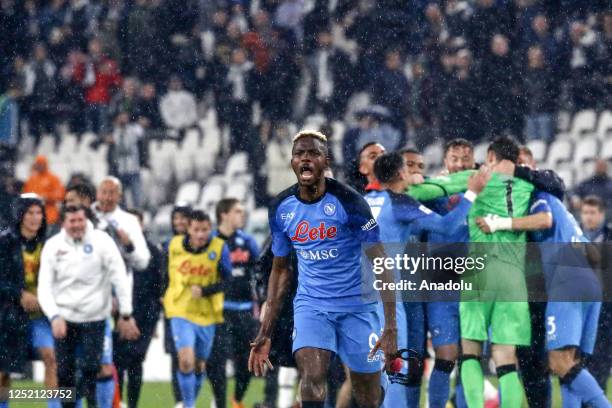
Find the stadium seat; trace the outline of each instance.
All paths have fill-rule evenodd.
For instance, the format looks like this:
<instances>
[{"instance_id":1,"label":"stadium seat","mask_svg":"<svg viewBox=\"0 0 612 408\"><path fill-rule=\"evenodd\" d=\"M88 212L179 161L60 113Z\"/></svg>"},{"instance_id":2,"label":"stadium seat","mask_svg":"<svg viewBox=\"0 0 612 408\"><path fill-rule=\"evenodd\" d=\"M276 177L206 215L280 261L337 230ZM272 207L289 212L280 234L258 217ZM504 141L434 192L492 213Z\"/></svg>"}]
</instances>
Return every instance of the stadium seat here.
<instances>
[{"instance_id":1,"label":"stadium seat","mask_svg":"<svg viewBox=\"0 0 612 408\"><path fill-rule=\"evenodd\" d=\"M77 137L72 134L63 134L60 138L60 144L58 150L59 154L65 157L74 157L77 145Z\"/></svg>"},{"instance_id":2,"label":"stadium seat","mask_svg":"<svg viewBox=\"0 0 612 408\"><path fill-rule=\"evenodd\" d=\"M194 177L194 173L193 154L185 149L181 148L176 150L176 152L171 158L172 165L172 169L175 179L177 183L182 183L193 178Z\"/></svg>"},{"instance_id":3,"label":"stadium seat","mask_svg":"<svg viewBox=\"0 0 612 408\"><path fill-rule=\"evenodd\" d=\"M162 206L158 209L153 219L153 224L152 229L154 234L159 237L167 236L171 235L170 218L173 206L172 204Z\"/></svg>"},{"instance_id":4,"label":"stadium seat","mask_svg":"<svg viewBox=\"0 0 612 408\"><path fill-rule=\"evenodd\" d=\"M31 173L31 168L34 158L33 156L24 156L16 163L15 168L15 175L16 179L21 180L27 180Z\"/></svg>"},{"instance_id":5,"label":"stadium seat","mask_svg":"<svg viewBox=\"0 0 612 408\"><path fill-rule=\"evenodd\" d=\"M150 170L142 167L140 172L143 191L145 199L143 201L146 208L154 209L163 204L168 202L166 195L167 189L165 184L161 184L155 180Z\"/></svg>"},{"instance_id":6,"label":"stadium seat","mask_svg":"<svg viewBox=\"0 0 612 408\"><path fill-rule=\"evenodd\" d=\"M342 153L342 146L344 135L346 131L346 127L344 123L339 121L332 122L333 133L331 150L332 150L334 156L335 164L340 165L344 164L344 159Z\"/></svg>"},{"instance_id":7,"label":"stadium seat","mask_svg":"<svg viewBox=\"0 0 612 408\"><path fill-rule=\"evenodd\" d=\"M440 167L443 161L444 148L441 143L436 142L429 145L423 150L424 159L427 170L431 170L433 168Z\"/></svg>"},{"instance_id":8,"label":"stadium seat","mask_svg":"<svg viewBox=\"0 0 612 408\"><path fill-rule=\"evenodd\" d=\"M478 163L482 163L486 161L486 157L489 144L488 142L484 142L475 146L474 151L474 157L476 162Z\"/></svg>"},{"instance_id":9,"label":"stadium seat","mask_svg":"<svg viewBox=\"0 0 612 408\"><path fill-rule=\"evenodd\" d=\"M575 183L575 179L573 170L570 168L561 168L556 171L559 177L564 180L566 189L568 189L568 190L573 188Z\"/></svg>"},{"instance_id":10,"label":"stadium seat","mask_svg":"<svg viewBox=\"0 0 612 408\"><path fill-rule=\"evenodd\" d=\"M233 178L231 182L233 183L234 181L239 182L245 183L249 186L253 186L254 179L253 175L248 173L243 173L238 175L237 175Z\"/></svg>"},{"instance_id":11,"label":"stadium seat","mask_svg":"<svg viewBox=\"0 0 612 408\"><path fill-rule=\"evenodd\" d=\"M569 112L565 111L560 111L557 115L557 128L560 133L567 133L569 130L570 125L571 121L571 116Z\"/></svg>"},{"instance_id":12,"label":"stadium seat","mask_svg":"<svg viewBox=\"0 0 612 408\"><path fill-rule=\"evenodd\" d=\"M253 210L249 213L248 220L246 228L247 232L248 232L254 235L258 243L261 245L268 235L268 209L264 207L260 207Z\"/></svg>"},{"instance_id":13,"label":"stadium seat","mask_svg":"<svg viewBox=\"0 0 612 408\"><path fill-rule=\"evenodd\" d=\"M556 140L550 145L548 153L547 163L547 167L553 169L557 167L559 163L566 162L570 160L572 152L572 144L570 140L564 139Z\"/></svg>"},{"instance_id":14,"label":"stadium seat","mask_svg":"<svg viewBox=\"0 0 612 408\"><path fill-rule=\"evenodd\" d=\"M222 181L213 179L208 182L202 189L202 191L198 205L199 208L206 210L215 205L218 200L222 198L225 189L225 185Z\"/></svg>"},{"instance_id":15,"label":"stadium seat","mask_svg":"<svg viewBox=\"0 0 612 408\"><path fill-rule=\"evenodd\" d=\"M67 182L71 174L70 168L67 162L60 156L56 154L51 154L47 156L49 164L50 170L57 175L61 182L65 185Z\"/></svg>"},{"instance_id":16,"label":"stadium seat","mask_svg":"<svg viewBox=\"0 0 612 408\"><path fill-rule=\"evenodd\" d=\"M575 144L573 155L573 163L576 168L583 166L586 161L592 161L596 156L598 150L599 144L597 139L593 137L589 138L586 138L579 141Z\"/></svg>"},{"instance_id":17,"label":"stadium seat","mask_svg":"<svg viewBox=\"0 0 612 408\"><path fill-rule=\"evenodd\" d=\"M55 148L55 141L54 137L50 136L43 136L38 146L37 150L37 154L39 155L43 155L48 156L54 152Z\"/></svg>"},{"instance_id":18,"label":"stadium seat","mask_svg":"<svg viewBox=\"0 0 612 408\"><path fill-rule=\"evenodd\" d=\"M179 188L176 196L175 203L187 202L192 205L197 204L201 188L200 184L196 181L189 181L182 184Z\"/></svg>"},{"instance_id":19,"label":"stadium seat","mask_svg":"<svg viewBox=\"0 0 612 408\"><path fill-rule=\"evenodd\" d=\"M595 128L597 120L597 116L595 110L586 110L580 111L576 113L573 119L572 127L570 133L571 137L576 140L583 136L585 133L589 134L595 132Z\"/></svg>"},{"instance_id":20,"label":"stadium seat","mask_svg":"<svg viewBox=\"0 0 612 408\"><path fill-rule=\"evenodd\" d=\"M612 137L612 111L606 110L601 113L598 124L596 133L598 138L602 140Z\"/></svg>"},{"instance_id":21,"label":"stadium seat","mask_svg":"<svg viewBox=\"0 0 612 408\"><path fill-rule=\"evenodd\" d=\"M244 152L239 152L234 154L229 158L225 168L225 176L228 181L237 175L248 172L248 155Z\"/></svg>"},{"instance_id":22,"label":"stadium seat","mask_svg":"<svg viewBox=\"0 0 612 408\"><path fill-rule=\"evenodd\" d=\"M531 151L533 155L534 160L538 163L544 162L546 157L546 152L547 146L545 141L539 140L533 140L529 142L528 141L527 146Z\"/></svg>"},{"instance_id":23,"label":"stadium seat","mask_svg":"<svg viewBox=\"0 0 612 408\"><path fill-rule=\"evenodd\" d=\"M600 156L601 158L609 161L612 160L612 138L607 138L603 143Z\"/></svg>"},{"instance_id":24,"label":"stadium seat","mask_svg":"<svg viewBox=\"0 0 612 408\"><path fill-rule=\"evenodd\" d=\"M234 198L244 202L247 197L248 191L248 185L245 183L236 182L229 184L227 189L225 193L225 198Z\"/></svg>"},{"instance_id":25,"label":"stadium seat","mask_svg":"<svg viewBox=\"0 0 612 408\"><path fill-rule=\"evenodd\" d=\"M77 146L78 151L79 150L84 147L89 148L92 143L97 140L97 136L93 133L89 132L87 132L83 134L82 133L80 141Z\"/></svg>"},{"instance_id":26,"label":"stadium seat","mask_svg":"<svg viewBox=\"0 0 612 408\"><path fill-rule=\"evenodd\" d=\"M193 160L197 179L203 180L211 174L215 168L215 164L221 148L220 132L216 126L209 125L200 129L203 133L202 141L198 140L197 148L194 152Z\"/></svg>"},{"instance_id":27,"label":"stadium seat","mask_svg":"<svg viewBox=\"0 0 612 408\"><path fill-rule=\"evenodd\" d=\"M277 141L272 141L268 143L266 150L266 173L268 176L268 180L267 191L269 195L276 195L286 188L295 183L295 176L292 171L290 163L291 157L291 144L287 142L280 143Z\"/></svg>"},{"instance_id":28,"label":"stadium seat","mask_svg":"<svg viewBox=\"0 0 612 408\"><path fill-rule=\"evenodd\" d=\"M168 183L171 179L173 174L172 170L172 158L176 152L177 146L176 141L170 140L164 140L162 141L156 140L149 143L149 162L153 177L161 183Z\"/></svg>"}]
</instances>

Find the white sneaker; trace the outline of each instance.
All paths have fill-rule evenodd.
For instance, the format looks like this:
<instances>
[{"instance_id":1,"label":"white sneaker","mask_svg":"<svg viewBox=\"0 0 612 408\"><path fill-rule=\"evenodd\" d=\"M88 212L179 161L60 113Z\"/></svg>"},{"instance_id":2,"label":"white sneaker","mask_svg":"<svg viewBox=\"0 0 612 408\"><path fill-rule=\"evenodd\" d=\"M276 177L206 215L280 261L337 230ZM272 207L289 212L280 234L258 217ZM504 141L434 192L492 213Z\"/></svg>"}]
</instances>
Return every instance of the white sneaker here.
<instances>
[{"instance_id":1,"label":"white sneaker","mask_svg":"<svg viewBox=\"0 0 612 408\"><path fill-rule=\"evenodd\" d=\"M180 403L175 404L174 408L184 408L184 406L182 402L178 402Z\"/></svg>"}]
</instances>

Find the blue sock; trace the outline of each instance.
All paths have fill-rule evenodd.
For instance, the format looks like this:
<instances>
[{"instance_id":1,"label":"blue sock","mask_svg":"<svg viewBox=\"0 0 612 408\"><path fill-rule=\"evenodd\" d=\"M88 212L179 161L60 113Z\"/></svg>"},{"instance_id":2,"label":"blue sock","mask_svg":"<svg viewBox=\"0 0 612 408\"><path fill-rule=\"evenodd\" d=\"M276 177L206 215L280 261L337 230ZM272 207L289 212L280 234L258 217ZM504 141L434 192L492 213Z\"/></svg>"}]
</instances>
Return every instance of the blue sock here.
<instances>
[{"instance_id":1,"label":"blue sock","mask_svg":"<svg viewBox=\"0 0 612 408\"><path fill-rule=\"evenodd\" d=\"M96 400L98 408L112 408L113 401L114 397L115 385L113 377L107 377L99 379L96 384Z\"/></svg>"},{"instance_id":2,"label":"blue sock","mask_svg":"<svg viewBox=\"0 0 612 408\"><path fill-rule=\"evenodd\" d=\"M183 399L184 407L187 408L195 408L196 377L193 371L187 374L183 373L179 370L177 373L177 378Z\"/></svg>"},{"instance_id":3,"label":"blue sock","mask_svg":"<svg viewBox=\"0 0 612 408\"><path fill-rule=\"evenodd\" d=\"M406 387L407 399L406 397L407 403L407 408L418 408L420 405L420 391L421 387L419 386L408 386Z\"/></svg>"},{"instance_id":4,"label":"blue sock","mask_svg":"<svg viewBox=\"0 0 612 408\"><path fill-rule=\"evenodd\" d=\"M612 405L608 402L606 397L596 381L592 376L589 371L582 368L578 374L569 385L570 391L575 395L580 398L582 402L594 408L610 408Z\"/></svg>"},{"instance_id":5,"label":"blue sock","mask_svg":"<svg viewBox=\"0 0 612 408\"><path fill-rule=\"evenodd\" d=\"M200 372L202 373L196 373L195 376L195 400L197 401L198 396L202 385L205 378L206 378L206 373L204 372Z\"/></svg>"},{"instance_id":6,"label":"blue sock","mask_svg":"<svg viewBox=\"0 0 612 408\"><path fill-rule=\"evenodd\" d=\"M468 408L464 393L462 384L457 384L455 388L455 402L456 408Z\"/></svg>"},{"instance_id":7,"label":"blue sock","mask_svg":"<svg viewBox=\"0 0 612 408\"><path fill-rule=\"evenodd\" d=\"M445 408L448 399L449 393L450 373L445 371L439 370L434 367L434 368L430 377L428 389L429 403L429 407L434 408Z\"/></svg>"},{"instance_id":8,"label":"blue sock","mask_svg":"<svg viewBox=\"0 0 612 408\"><path fill-rule=\"evenodd\" d=\"M7 408L9 407L8 402L9 401L0 401L0 408Z\"/></svg>"},{"instance_id":9,"label":"blue sock","mask_svg":"<svg viewBox=\"0 0 612 408\"><path fill-rule=\"evenodd\" d=\"M84 398L80 398L75 401L75 408L83 408L83 404Z\"/></svg>"},{"instance_id":10,"label":"blue sock","mask_svg":"<svg viewBox=\"0 0 612 408\"><path fill-rule=\"evenodd\" d=\"M581 408L581 401L579 397L573 393L571 391L567 385L561 384L560 388L562 400L562 408Z\"/></svg>"},{"instance_id":11,"label":"blue sock","mask_svg":"<svg viewBox=\"0 0 612 408\"><path fill-rule=\"evenodd\" d=\"M59 399L48 399L48 403L47 404L48 408L62 408L61 405L61 403Z\"/></svg>"}]
</instances>

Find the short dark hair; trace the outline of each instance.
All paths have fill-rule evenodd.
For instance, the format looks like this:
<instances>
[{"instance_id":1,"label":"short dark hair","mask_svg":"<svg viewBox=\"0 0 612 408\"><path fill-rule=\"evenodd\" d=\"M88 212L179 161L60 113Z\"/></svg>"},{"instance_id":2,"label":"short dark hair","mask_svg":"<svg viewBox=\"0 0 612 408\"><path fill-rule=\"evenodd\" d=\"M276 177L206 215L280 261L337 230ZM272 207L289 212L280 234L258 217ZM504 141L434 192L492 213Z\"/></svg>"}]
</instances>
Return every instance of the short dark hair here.
<instances>
[{"instance_id":1,"label":"short dark hair","mask_svg":"<svg viewBox=\"0 0 612 408\"><path fill-rule=\"evenodd\" d=\"M217 224L221 224L221 218L222 214L226 214L236 205L240 203L239 199L233 198L225 198L220 200L217 204L215 211L216 218Z\"/></svg>"},{"instance_id":2,"label":"short dark hair","mask_svg":"<svg viewBox=\"0 0 612 408\"><path fill-rule=\"evenodd\" d=\"M455 148L460 147L464 147L468 148L472 150L474 149L474 147L473 143L468 140L464 138L455 138L450 140L445 144L444 149L444 155L445 157L449 150Z\"/></svg>"},{"instance_id":3,"label":"short dark hair","mask_svg":"<svg viewBox=\"0 0 612 408\"><path fill-rule=\"evenodd\" d=\"M66 192L74 191L78 195L85 198L89 199L92 203L96 201L96 191L94 186L90 184L86 183L76 183L67 187Z\"/></svg>"},{"instance_id":4,"label":"short dark hair","mask_svg":"<svg viewBox=\"0 0 612 408\"><path fill-rule=\"evenodd\" d=\"M517 163L518 158L520 150L519 149L519 145L515 139L509 136L497 136L488 147L488 152L493 152L498 160L508 160L514 163Z\"/></svg>"},{"instance_id":5,"label":"short dark hair","mask_svg":"<svg viewBox=\"0 0 612 408\"><path fill-rule=\"evenodd\" d=\"M60 214L60 218L61 222L64 222L68 214L75 213L81 211L83 211L86 219L88 215L87 211L87 207L86 207L82 205L67 205L69 206L64 205L61 209Z\"/></svg>"},{"instance_id":6,"label":"short dark hair","mask_svg":"<svg viewBox=\"0 0 612 408\"><path fill-rule=\"evenodd\" d=\"M359 149L358 156L360 156L365 150L371 146L376 145L381 143L375 141L371 141L366 143Z\"/></svg>"},{"instance_id":7,"label":"short dark hair","mask_svg":"<svg viewBox=\"0 0 612 408\"><path fill-rule=\"evenodd\" d=\"M190 223L194 221L201 222L206 221L211 222L211 220L208 214L202 210L197 209L192 211L190 215L189 222Z\"/></svg>"},{"instance_id":8,"label":"short dark hair","mask_svg":"<svg viewBox=\"0 0 612 408\"><path fill-rule=\"evenodd\" d=\"M422 154L419 150L415 148L407 147L408 148L403 148L398 151L399 153L403 155L406 154L411 154L422 155Z\"/></svg>"},{"instance_id":9,"label":"short dark hair","mask_svg":"<svg viewBox=\"0 0 612 408\"><path fill-rule=\"evenodd\" d=\"M374 173L376 177L379 181L383 183L387 183L393 180L404 165L404 160L402 154L395 152L391 152L383 155L377 158L374 164Z\"/></svg>"},{"instance_id":10,"label":"short dark hair","mask_svg":"<svg viewBox=\"0 0 612 408\"><path fill-rule=\"evenodd\" d=\"M605 212L606 208L606 206L604 202L599 196L593 195L588 195L582 200L582 204L597 207L600 212Z\"/></svg>"}]
</instances>

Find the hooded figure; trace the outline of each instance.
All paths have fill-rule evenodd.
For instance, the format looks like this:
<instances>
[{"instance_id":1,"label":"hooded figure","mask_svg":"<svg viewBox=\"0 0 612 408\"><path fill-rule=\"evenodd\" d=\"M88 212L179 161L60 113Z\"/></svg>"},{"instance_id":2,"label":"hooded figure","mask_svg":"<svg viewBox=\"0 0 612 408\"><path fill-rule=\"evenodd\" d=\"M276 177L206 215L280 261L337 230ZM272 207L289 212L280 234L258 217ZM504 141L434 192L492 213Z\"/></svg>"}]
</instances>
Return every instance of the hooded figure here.
<instances>
[{"instance_id":1,"label":"hooded figure","mask_svg":"<svg viewBox=\"0 0 612 408\"><path fill-rule=\"evenodd\" d=\"M12 227L0 232L0 374L22 371L27 355L28 333L28 316L21 305L22 293L26 288L26 280L30 280L25 276L24 257L40 248L45 239L46 229L43 200L32 194L27 194L21 196L16 202L14 210L15 222ZM21 230L24 217L28 210L33 205L39 206L43 211L43 219L42 224L34 238L27 240L22 237Z\"/></svg>"},{"instance_id":2,"label":"hooded figure","mask_svg":"<svg viewBox=\"0 0 612 408\"><path fill-rule=\"evenodd\" d=\"M31 193L21 194L21 196L16 202L14 210L15 218L15 231L20 238L22 251L21 250L23 265L25 290L36 296L38 283L38 272L40 264L40 257L43 245L46 238L47 229L44 202L39 196ZM22 235L21 229L25 215L32 206L38 206L42 212L42 222L36 234L33 238L28 239ZM42 312L30 313L30 318L37 318L43 316Z\"/></svg>"},{"instance_id":3,"label":"hooded figure","mask_svg":"<svg viewBox=\"0 0 612 408\"><path fill-rule=\"evenodd\" d=\"M191 205L185 202L178 202L173 208L171 214L171 227L173 236L185 234L188 222L192 209Z\"/></svg>"},{"instance_id":4,"label":"hooded figure","mask_svg":"<svg viewBox=\"0 0 612 408\"><path fill-rule=\"evenodd\" d=\"M32 172L30 177L23 186L23 193L34 193L40 196L45 201L45 208L46 218L49 225L53 225L58 221L59 217L58 203L61 203L64 198L65 193L65 189L59 178L49 170L47 158L42 155L38 155L35 160L32 166Z\"/></svg>"}]
</instances>

